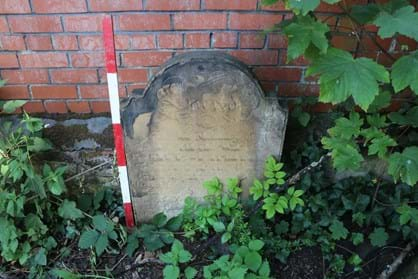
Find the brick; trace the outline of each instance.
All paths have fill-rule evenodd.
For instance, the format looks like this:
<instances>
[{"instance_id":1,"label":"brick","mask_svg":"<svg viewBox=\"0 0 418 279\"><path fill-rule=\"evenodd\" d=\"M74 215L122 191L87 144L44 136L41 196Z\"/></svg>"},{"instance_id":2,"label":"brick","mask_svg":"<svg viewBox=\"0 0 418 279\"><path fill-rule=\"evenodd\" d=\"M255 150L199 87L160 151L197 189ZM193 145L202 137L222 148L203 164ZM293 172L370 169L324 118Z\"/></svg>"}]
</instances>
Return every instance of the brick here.
<instances>
[{"instance_id":1,"label":"brick","mask_svg":"<svg viewBox=\"0 0 418 279\"><path fill-rule=\"evenodd\" d=\"M77 98L77 90L76 86L62 86L52 85L50 86L32 86L31 89L32 93L32 97L35 99L70 99Z\"/></svg>"},{"instance_id":2,"label":"brick","mask_svg":"<svg viewBox=\"0 0 418 279\"><path fill-rule=\"evenodd\" d=\"M274 49L287 48L287 41L286 36L279 34L269 34L268 41L268 48Z\"/></svg>"},{"instance_id":3,"label":"brick","mask_svg":"<svg viewBox=\"0 0 418 279\"><path fill-rule=\"evenodd\" d=\"M152 34L148 34L146 35L135 35L131 36L131 48L134 49L155 49L156 47L155 36Z\"/></svg>"},{"instance_id":4,"label":"brick","mask_svg":"<svg viewBox=\"0 0 418 279\"><path fill-rule=\"evenodd\" d=\"M277 64L278 60L278 52L273 50L235 50L237 51L232 51L229 53L233 56L234 56L243 62L250 65L273 65Z\"/></svg>"},{"instance_id":5,"label":"brick","mask_svg":"<svg viewBox=\"0 0 418 279\"><path fill-rule=\"evenodd\" d=\"M70 32L101 32L102 30L102 23L103 15L89 14L85 15L77 15L65 16L63 19L64 27L65 31Z\"/></svg>"},{"instance_id":6,"label":"brick","mask_svg":"<svg viewBox=\"0 0 418 279\"><path fill-rule=\"evenodd\" d=\"M89 4L90 10L91 11L101 11L105 12L114 11L129 11L142 10L142 1L140 0L116 0L118 1L112 0L89 0L90 6Z\"/></svg>"},{"instance_id":7,"label":"brick","mask_svg":"<svg viewBox=\"0 0 418 279\"><path fill-rule=\"evenodd\" d=\"M90 105L93 112L93 113L97 113L110 112L110 105L108 101L90 101Z\"/></svg>"},{"instance_id":8,"label":"brick","mask_svg":"<svg viewBox=\"0 0 418 279\"><path fill-rule=\"evenodd\" d=\"M90 99L107 98L108 96L107 86L105 85L81 85L79 86L80 92L80 97L84 99Z\"/></svg>"},{"instance_id":9,"label":"brick","mask_svg":"<svg viewBox=\"0 0 418 279\"><path fill-rule=\"evenodd\" d=\"M18 60L17 59L16 54L9 53L5 53L1 54L0 52L0 68L18 68L19 66Z\"/></svg>"},{"instance_id":10,"label":"brick","mask_svg":"<svg viewBox=\"0 0 418 279\"><path fill-rule=\"evenodd\" d=\"M315 11L318 12L336 13L342 13L343 11L338 5L328 4L324 2L320 2L322 3L317 7Z\"/></svg>"},{"instance_id":11,"label":"brick","mask_svg":"<svg viewBox=\"0 0 418 279\"><path fill-rule=\"evenodd\" d=\"M141 83L139 82L145 83L148 81L147 70L145 69L120 69L118 72L119 81L122 82L130 83L134 82L137 83Z\"/></svg>"},{"instance_id":12,"label":"brick","mask_svg":"<svg viewBox=\"0 0 418 279\"><path fill-rule=\"evenodd\" d=\"M164 63L173 56L171 52L146 51L143 52L137 52L123 53L122 56L122 65L127 66L159 66Z\"/></svg>"},{"instance_id":13,"label":"brick","mask_svg":"<svg viewBox=\"0 0 418 279\"><path fill-rule=\"evenodd\" d=\"M7 21L5 16L0 16L0 32L9 32L9 29Z\"/></svg>"},{"instance_id":14,"label":"brick","mask_svg":"<svg viewBox=\"0 0 418 279\"><path fill-rule=\"evenodd\" d=\"M254 70L254 71L259 80L268 81L300 81L302 70L297 68L269 67L259 67Z\"/></svg>"},{"instance_id":15,"label":"brick","mask_svg":"<svg viewBox=\"0 0 418 279\"><path fill-rule=\"evenodd\" d=\"M262 5L260 0L260 8L261 10L270 11L290 11L286 9L285 4L281 1L278 2L272 5Z\"/></svg>"},{"instance_id":16,"label":"brick","mask_svg":"<svg viewBox=\"0 0 418 279\"><path fill-rule=\"evenodd\" d=\"M292 97L311 96L318 96L319 94L319 86L317 85L304 84L296 83L279 83L278 89L279 87L278 94L279 96L288 97Z\"/></svg>"},{"instance_id":17,"label":"brick","mask_svg":"<svg viewBox=\"0 0 418 279\"><path fill-rule=\"evenodd\" d=\"M77 37L74 35L54 35L52 38L54 49L59 50L78 50L78 46Z\"/></svg>"},{"instance_id":18,"label":"brick","mask_svg":"<svg viewBox=\"0 0 418 279\"><path fill-rule=\"evenodd\" d=\"M218 48L236 48L237 46L237 33L229 32L215 32L213 35L212 39L213 41L212 43L213 47Z\"/></svg>"},{"instance_id":19,"label":"brick","mask_svg":"<svg viewBox=\"0 0 418 279\"><path fill-rule=\"evenodd\" d=\"M39 53L33 52L35 53L19 54L19 60L22 68L45 68L64 67L68 66L68 62L65 53L47 52L37 52Z\"/></svg>"},{"instance_id":20,"label":"brick","mask_svg":"<svg viewBox=\"0 0 418 279\"><path fill-rule=\"evenodd\" d=\"M98 81L97 71L96 70L86 69L70 69L66 70L54 70L50 72L51 80L54 83L97 83Z\"/></svg>"},{"instance_id":21,"label":"brick","mask_svg":"<svg viewBox=\"0 0 418 279\"><path fill-rule=\"evenodd\" d=\"M89 53L82 53L78 52L70 55L71 65L74 67L105 67L104 54L99 52Z\"/></svg>"},{"instance_id":22,"label":"brick","mask_svg":"<svg viewBox=\"0 0 418 279\"><path fill-rule=\"evenodd\" d=\"M21 32L25 33L52 32L61 32L62 30L61 22L59 16L50 16L52 15L46 16L39 15L37 16L8 16L8 20L11 32L17 33Z\"/></svg>"},{"instance_id":23,"label":"brick","mask_svg":"<svg viewBox=\"0 0 418 279\"><path fill-rule=\"evenodd\" d=\"M2 70L1 73L2 78L6 80L8 84L25 84L44 83L48 83L49 79L47 70L41 69L38 69L34 70Z\"/></svg>"},{"instance_id":24,"label":"brick","mask_svg":"<svg viewBox=\"0 0 418 279\"><path fill-rule=\"evenodd\" d=\"M34 12L39 13L73 13L86 12L87 8L85 0L32 0L32 5Z\"/></svg>"},{"instance_id":25,"label":"brick","mask_svg":"<svg viewBox=\"0 0 418 279\"><path fill-rule=\"evenodd\" d=\"M130 36L128 35L116 35L115 38L115 46L116 50L125 50L130 48Z\"/></svg>"},{"instance_id":26,"label":"brick","mask_svg":"<svg viewBox=\"0 0 418 279\"><path fill-rule=\"evenodd\" d=\"M25 50L26 48L23 36L21 35L5 35L1 36L1 49L4 50Z\"/></svg>"},{"instance_id":27,"label":"brick","mask_svg":"<svg viewBox=\"0 0 418 279\"><path fill-rule=\"evenodd\" d=\"M29 113L41 113L45 112L45 108L42 102L40 101L30 101L32 102L28 102L24 105L23 106L23 110Z\"/></svg>"},{"instance_id":28,"label":"brick","mask_svg":"<svg viewBox=\"0 0 418 279\"><path fill-rule=\"evenodd\" d=\"M29 92L27 86L2 86L4 87L0 87L0 99L28 99L29 97Z\"/></svg>"},{"instance_id":29,"label":"brick","mask_svg":"<svg viewBox=\"0 0 418 279\"><path fill-rule=\"evenodd\" d=\"M142 31L163 30L170 30L170 16L167 14L127 14L118 16L120 30L125 31L137 31L144 30Z\"/></svg>"},{"instance_id":30,"label":"brick","mask_svg":"<svg viewBox=\"0 0 418 279\"><path fill-rule=\"evenodd\" d=\"M204 0L204 5L206 9L211 10L255 10L257 6L257 0L230 0L226 1L212 0Z\"/></svg>"},{"instance_id":31,"label":"brick","mask_svg":"<svg viewBox=\"0 0 418 279\"><path fill-rule=\"evenodd\" d=\"M31 11L29 3L29 0L1 0L0 3L0 14L15 14L30 13Z\"/></svg>"},{"instance_id":32,"label":"brick","mask_svg":"<svg viewBox=\"0 0 418 279\"><path fill-rule=\"evenodd\" d=\"M188 48L209 48L210 44L210 37L209 33L189 33L185 35L185 47Z\"/></svg>"},{"instance_id":33,"label":"brick","mask_svg":"<svg viewBox=\"0 0 418 279\"><path fill-rule=\"evenodd\" d=\"M92 35L85 35L87 36L82 35L78 37L79 45L80 49L85 50L103 50L104 48L103 44L103 40L102 36L96 35L98 36Z\"/></svg>"},{"instance_id":34,"label":"brick","mask_svg":"<svg viewBox=\"0 0 418 279\"><path fill-rule=\"evenodd\" d=\"M68 111L67 107L65 102L45 102L44 107L45 105L45 110L49 113L67 113Z\"/></svg>"},{"instance_id":35,"label":"brick","mask_svg":"<svg viewBox=\"0 0 418 279\"><path fill-rule=\"evenodd\" d=\"M281 22L283 16L272 14L259 14L237 13L231 13L230 18L230 29L235 30L261 30L273 27L277 23Z\"/></svg>"},{"instance_id":36,"label":"brick","mask_svg":"<svg viewBox=\"0 0 418 279\"><path fill-rule=\"evenodd\" d=\"M266 36L260 33L241 33L240 36L240 42L239 47L242 48L263 48L265 43Z\"/></svg>"},{"instance_id":37,"label":"brick","mask_svg":"<svg viewBox=\"0 0 418 279\"><path fill-rule=\"evenodd\" d=\"M51 50L52 48L52 44L51 37L49 36L38 36L30 35L26 37L26 41L28 50Z\"/></svg>"},{"instance_id":38,"label":"brick","mask_svg":"<svg viewBox=\"0 0 418 279\"><path fill-rule=\"evenodd\" d=\"M222 29L226 29L227 19L226 14L222 13L177 13L173 15L174 19L174 28L178 30L203 30Z\"/></svg>"},{"instance_id":39,"label":"brick","mask_svg":"<svg viewBox=\"0 0 418 279\"><path fill-rule=\"evenodd\" d=\"M87 101L67 101L67 106L70 112L77 113L89 113L91 112L89 104Z\"/></svg>"},{"instance_id":40,"label":"brick","mask_svg":"<svg viewBox=\"0 0 418 279\"><path fill-rule=\"evenodd\" d=\"M281 65L300 66L305 66L309 64L309 61L302 56L299 57L291 61L287 62L287 51L283 50L281 52L280 50L279 63Z\"/></svg>"},{"instance_id":41,"label":"brick","mask_svg":"<svg viewBox=\"0 0 418 279\"><path fill-rule=\"evenodd\" d=\"M160 11L176 11L195 10L199 10L200 8L200 0L183 0L179 1L167 0L152 0L150 1L146 1L145 8L145 10Z\"/></svg>"},{"instance_id":42,"label":"brick","mask_svg":"<svg viewBox=\"0 0 418 279\"><path fill-rule=\"evenodd\" d=\"M183 48L183 35L181 34L177 34L173 33L175 34L159 34L158 36L158 40L159 48L169 48L176 49Z\"/></svg>"}]
</instances>

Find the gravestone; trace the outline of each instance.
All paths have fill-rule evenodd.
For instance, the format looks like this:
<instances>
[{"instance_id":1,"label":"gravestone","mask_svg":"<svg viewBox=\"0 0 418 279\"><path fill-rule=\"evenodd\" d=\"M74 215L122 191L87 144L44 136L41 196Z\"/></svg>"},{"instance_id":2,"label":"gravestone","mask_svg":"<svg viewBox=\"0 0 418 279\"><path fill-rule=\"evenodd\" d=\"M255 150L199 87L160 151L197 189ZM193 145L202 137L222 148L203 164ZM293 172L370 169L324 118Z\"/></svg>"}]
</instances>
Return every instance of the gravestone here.
<instances>
[{"instance_id":1,"label":"gravestone","mask_svg":"<svg viewBox=\"0 0 418 279\"><path fill-rule=\"evenodd\" d=\"M124 129L127 134L125 141L129 176L134 207L137 220L142 221L150 219L157 212L164 212L170 217L180 212L184 204L184 199L189 196L200 198L207 194L201 183L216 176L222 180L231 177L240 177L245 193L255 177L262 176L264 161L269 154L278 158L281 154L287 118L287 112L280 107L277 98L265 98L262 90L245 65L228 55L217 52L193 52L174 57L156 74L142 94L133 95L123 106L122 115Z\"/></svg>"}]
</instances>

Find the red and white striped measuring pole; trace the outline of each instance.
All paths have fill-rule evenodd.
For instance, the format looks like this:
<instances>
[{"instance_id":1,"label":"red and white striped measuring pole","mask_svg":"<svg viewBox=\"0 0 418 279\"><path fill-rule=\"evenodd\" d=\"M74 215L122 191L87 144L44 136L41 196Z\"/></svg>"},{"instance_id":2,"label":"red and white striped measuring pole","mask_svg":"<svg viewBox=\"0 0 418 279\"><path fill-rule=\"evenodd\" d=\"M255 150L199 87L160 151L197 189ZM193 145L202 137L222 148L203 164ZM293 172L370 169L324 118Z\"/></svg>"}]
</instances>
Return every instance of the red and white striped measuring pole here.
<instances>
[{"instance_id":1,"label":"red and white striped measuring pole","mask_svg":"<svg viewBox=\"0 0 418 279\"><path fill-rule=\"evenodd\" d=\"M127 172L126 159L123 130L121 124L120 109L117 70L113 29L112 17L109 15L104 17L103 22L103 36L105 49L105 53L109 99L110 104L115 148L121 189L125 216L126 225L130 228L134 226L135 224L131 199L128 176Z\"/></svg>"}]
</instances>

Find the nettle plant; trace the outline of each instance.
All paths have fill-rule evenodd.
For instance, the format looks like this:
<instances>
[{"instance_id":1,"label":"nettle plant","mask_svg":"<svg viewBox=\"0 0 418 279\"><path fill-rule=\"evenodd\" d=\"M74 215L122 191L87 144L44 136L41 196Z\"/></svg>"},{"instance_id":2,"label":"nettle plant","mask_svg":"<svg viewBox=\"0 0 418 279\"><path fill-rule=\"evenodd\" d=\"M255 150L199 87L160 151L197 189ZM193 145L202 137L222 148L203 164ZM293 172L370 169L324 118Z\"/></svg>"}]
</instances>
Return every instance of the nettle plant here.
<instances>
[{"instance_id":1,"label":"nettle plant","mask_svg":"<svg viewBox=\"0 0 418 279\"><path fill-rule=\"evenodd\" d=\"M418 93L418 51L409 50L407 45L392 47L388 50L381 46L381 42L389 42L394 46L399 43L401 35L414 41L418 41L418 15L412 1L402 0L381 1L362 5L354 5L344 0L322 0L328 4L337 5L343 13L337 15L339 20L347 20L349 26L343 26L343 31L357 39L357 46L354 53L334 47L329 43L333 36L342 34L331 31L327 21L334 16L320 17L315 11L322 2L318 0L285 0L285 5L295 13L293 17L280 23L278 28L288 37L287 62L303 56L311 62L306 71L306 76L318 76L320 88L319 101L336 105L341 104L348 108L349 114L337 119L333 128L329 129L329 135L322 139L323 147L331 151L334 166L339 170L359 169L365 160L374 157L387 163L386 174L390 175L396 183L400 182L413 186L418 182L418 159L417 132L413 130L418 126L418 109L416 97ZM391 67L386 67L370 58L361 56L368 54L362 46L365 40L371 40L380 51L382 56L390 61ZM406 98L398 112L387 113L383 109L387 108L398 93L412 91ZM279 0L263 0L266 5L277 3ZM376 28L378 32L371 32L371 26Z\"/></svg>"}]
</instances>

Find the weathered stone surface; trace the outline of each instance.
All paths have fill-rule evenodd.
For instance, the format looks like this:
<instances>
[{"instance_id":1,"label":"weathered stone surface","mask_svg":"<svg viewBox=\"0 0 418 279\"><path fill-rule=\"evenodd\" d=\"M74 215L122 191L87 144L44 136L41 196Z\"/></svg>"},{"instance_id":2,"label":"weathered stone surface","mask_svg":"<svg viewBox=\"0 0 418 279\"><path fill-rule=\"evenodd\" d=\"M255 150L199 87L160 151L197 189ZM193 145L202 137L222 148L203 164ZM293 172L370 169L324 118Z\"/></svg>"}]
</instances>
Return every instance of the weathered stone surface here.
<instances>
[{"instance_id":1,"label":"weathered stone surface","mask_svg":"<svg viewBox=\"0 0 418 279\"><path fill-rule=\"evenodd\" d=\"M202 182L215 176L224 179L231 177L239 177L246 190L255 177L261 175L265 158L270 154L280 157L284 136L287 114L279 105L277 99L265 99L260 87L245 66L229 56L219 53L206 53L198 52L175 57L157 74L142 95L133 97L123 109L123 124L127 133L126 142L129 178L131 185L136 216L140 220L145 220L162 211L172 216L180 211L186 196L202 197L205 193Z\"/></svg>"}]
</instances>

